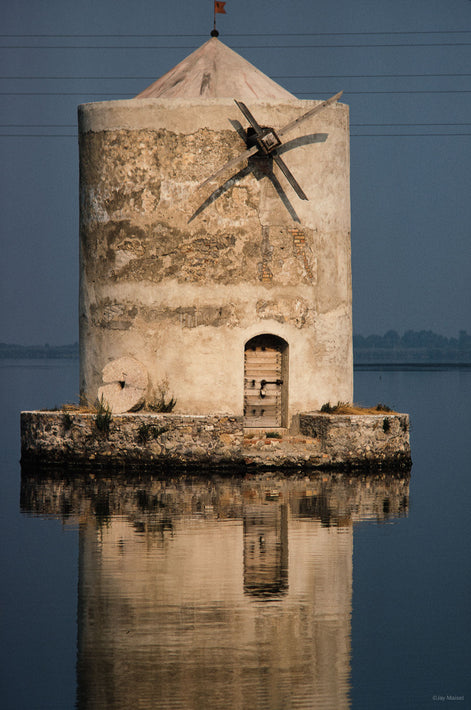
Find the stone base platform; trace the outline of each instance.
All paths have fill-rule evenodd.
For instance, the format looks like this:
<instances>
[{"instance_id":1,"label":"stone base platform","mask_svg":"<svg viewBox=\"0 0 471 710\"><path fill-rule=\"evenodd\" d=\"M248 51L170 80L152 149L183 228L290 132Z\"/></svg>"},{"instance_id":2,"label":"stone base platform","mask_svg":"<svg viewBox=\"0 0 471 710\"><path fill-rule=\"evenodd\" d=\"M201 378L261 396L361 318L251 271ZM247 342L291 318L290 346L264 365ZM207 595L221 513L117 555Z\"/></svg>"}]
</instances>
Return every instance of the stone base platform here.
<instances>
[{"instance_id":1,"label":"stone base platform","mask_svg":"<svg viewBox=\"0 0 471 710\"><path fill-rule=\"evenodd\" d=\"M97 414L78 411L30 411L21 413L21 459L23 465L44 466L59 465L66 468L100 468L125 470L140 469L154 470L167 469L239 469L243 472L272 469L322 469L327 470L408 469L411 465L408 414L387 414L345 415L311 412L299 414L291 430L281 429L244 429L242 417L227 415L202 416L140 412L115 415L106 423Z\"/></svg>"}]
</instances>

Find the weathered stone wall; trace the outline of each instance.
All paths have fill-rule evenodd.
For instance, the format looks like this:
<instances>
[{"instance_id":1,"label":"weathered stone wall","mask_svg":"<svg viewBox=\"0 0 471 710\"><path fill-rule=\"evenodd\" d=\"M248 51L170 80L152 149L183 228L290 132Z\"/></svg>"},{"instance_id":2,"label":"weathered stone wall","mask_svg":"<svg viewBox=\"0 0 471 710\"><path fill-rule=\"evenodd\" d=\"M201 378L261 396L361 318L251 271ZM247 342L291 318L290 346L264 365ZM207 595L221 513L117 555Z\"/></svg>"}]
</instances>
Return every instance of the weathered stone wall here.
<instances>
[{"instance_id":1,"label":"weathered stone wall","mask_svg":"<svg viewBox=\"0 0 471 710\"><path fill-rule=\"evenodd\" d=\"M269 433L259 430L244 430L242 417L227 416L190 416L170 414L132 413L112 417L108 430L99 429L96 413L54 412L22 412L21 420L22 461L42 464L59 463L73 466L96 465L124 468L135 466L166 467L241 467L245 470L271 468L333 468L344 469L386 467L397 468L410 465L409 420L407 415L346 415L300 414L299 435L283 430Z\"/></svg>"},{"instance_id":2,"label":"weathered stone wall","mask_svg":"<svg viewBox=\"0 0 471 710\"><path fill-rule=\"evenodd\" d=\"M237 417L193 416L166 414L129 414L112 416L108 430L98 428L96 414L60 412L25 412L21 414L22 459L35 458L47 461L94 462L99 464L154 463L204 464L208 462L215 465L221 462L238 462L237 454L241 449L243 436L242 419Z\"/></svg>"},{"instance_id":3,"label":"weathered stone wall","mask_svg":"<svg viewBox=\"0 0 471 710\"><path fill-rule=\"evenodd\" d=\"M286 340L290 346L289 414L319 407L325 401L352 401L349 161L348 107L340 104L330 106L287 136L288 149L282 156L310 199L306 202L299 200L282 175L272 176L267 160L255 157L200 190L198 185L227 161L247 148L243 139L230 125L239 115L233 101L218 99L201 101L145 99L88 104L79 108L81 219L80 352L82 393L93 403L101 383L101 369L111 360L125 356L137 358L147 369L153 387L167 377L179 413L218 414L228 411L243 415L244 344L255 335L269 332ZM261 124L280 127L309 110L316 102L295 101L273 105L257 102L251 107Z\"/></svg>"},{"instance_id":4,"label":"weathered stone wall","mask_svg":"<svg viewBox=\"0 0 471 710\"><path fill-rule=\"evenodd\" d=\"M409 416L405 414L355 415L330 415L317 413L300 413L299 420L299 428L302 435L321 441L321 451L333 464L344 461L377 462L392 460L402 461L409 461L411 456L409 430Z\"/></svg>"}]
</instances>

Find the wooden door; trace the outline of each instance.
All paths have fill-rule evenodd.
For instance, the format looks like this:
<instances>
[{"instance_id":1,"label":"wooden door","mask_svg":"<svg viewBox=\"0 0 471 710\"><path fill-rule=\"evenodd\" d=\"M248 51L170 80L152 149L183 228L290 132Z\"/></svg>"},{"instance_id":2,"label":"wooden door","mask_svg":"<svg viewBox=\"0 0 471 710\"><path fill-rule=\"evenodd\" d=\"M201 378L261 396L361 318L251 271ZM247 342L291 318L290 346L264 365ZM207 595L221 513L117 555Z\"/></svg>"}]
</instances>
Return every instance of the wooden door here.
<instances>
[{"instance_id":1,"label":"wooden door","mask_svg":"<svg viewBox=\"0 0 471 710\"><path fill-rule=\"evenodd\" d=\"M258 338L247 344L245 351L244 404L245 427L282 427L282 354L281 347L269 342L265 343Z\"/></svg>"}]
</instances>

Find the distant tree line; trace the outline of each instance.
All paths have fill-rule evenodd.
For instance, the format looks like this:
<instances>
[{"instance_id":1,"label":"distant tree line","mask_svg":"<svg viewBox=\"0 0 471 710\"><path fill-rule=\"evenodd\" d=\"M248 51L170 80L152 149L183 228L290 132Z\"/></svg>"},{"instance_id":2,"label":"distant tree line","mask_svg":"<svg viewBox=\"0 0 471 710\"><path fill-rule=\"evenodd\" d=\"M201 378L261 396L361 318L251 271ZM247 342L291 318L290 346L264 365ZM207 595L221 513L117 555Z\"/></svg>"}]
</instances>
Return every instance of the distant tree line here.
<instances>
[{"instance_id":1,"label":"distant tree line","mask_svg":"<svg viewBox=\"0 0 471 710\"><path fill-rule=\"evenodd\" d=\"M429 330L416 331L408 330L401 336L396 330L389 330L383 335L373 335L365 336L357 334L353 336L353 342L355 361L360 362L386 361L399 362L471 362L471 336L464 330L460 330L457 338L453 337L449 338Z\"/></svg>"},{"instance_id":2,"label":"distant tree line","mask_svg":"<svg viewBox=\"0 0 471 710\"><path fill-rule=\"evenodd\" d=\"M449 338L429 330L414 331L408 329L402 336L395 330L389 330L383 335L372 335L364 336L359 334L353 335L354 359L356 363L379 362L450 362L471 363L471 336L464 330L460 330L457 338L453 337ZM23 345L0 343L0 358L78 358L79 354L78 342L72 344L57 346L52 346L48 344L27 346Z\"/></svg>"},{"instance_id":3,"label":"distant tree line","mask_svg":"<svg viewBox=\"0 0 471 710\"><path fill-rule=\"evenodd\" d=\"M72 344L56 346L51 346L47 343L43 345L32 345L28 346L15 344L0 343L0 358L24 359L51 358L78 358L79 352L78 342Z\"/></svg>"}]
</instances>

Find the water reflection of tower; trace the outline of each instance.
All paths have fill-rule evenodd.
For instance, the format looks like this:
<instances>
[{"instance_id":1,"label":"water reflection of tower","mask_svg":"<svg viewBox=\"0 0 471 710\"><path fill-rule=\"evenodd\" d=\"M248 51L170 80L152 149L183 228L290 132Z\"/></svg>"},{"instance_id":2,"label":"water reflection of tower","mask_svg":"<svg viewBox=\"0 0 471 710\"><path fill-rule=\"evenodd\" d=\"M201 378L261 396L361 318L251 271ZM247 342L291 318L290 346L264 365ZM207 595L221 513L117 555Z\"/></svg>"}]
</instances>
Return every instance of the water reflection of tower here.
<instances>
[{"instance_id":1,"label":"water reflection of tower","mask_svg":"<svg viewBox=\"0 0 471 710\"><path fill-rule=\"evenodd\" d=\"M148 710L204 710L208 709L263 710L321 707L325 710L349 709L351 640L353 524L365 519L383 521L408 514L408 480L389 478L376 480L323 475L309 479L253 478L243 480L195 481L150 480L146 482L88 481L81 485L78 481L22 482L22 509L80 520L77 685L77 710L126 710L132 706Z\"/></svg>"},{"instance_id":2,"label":"water reflection of tower","mask_svg":"<svg viewBox=\"0 0 471 710\"><path fill-rule=\"evenodd\" d=\"M262 503L253 503L244 506L243 530L244 540L244 591L256 597L271 597L285 594L288 588L288 512L286 503L280 505L277 494L275 500L267 500Z\"/></svg>"}]
</instances>

